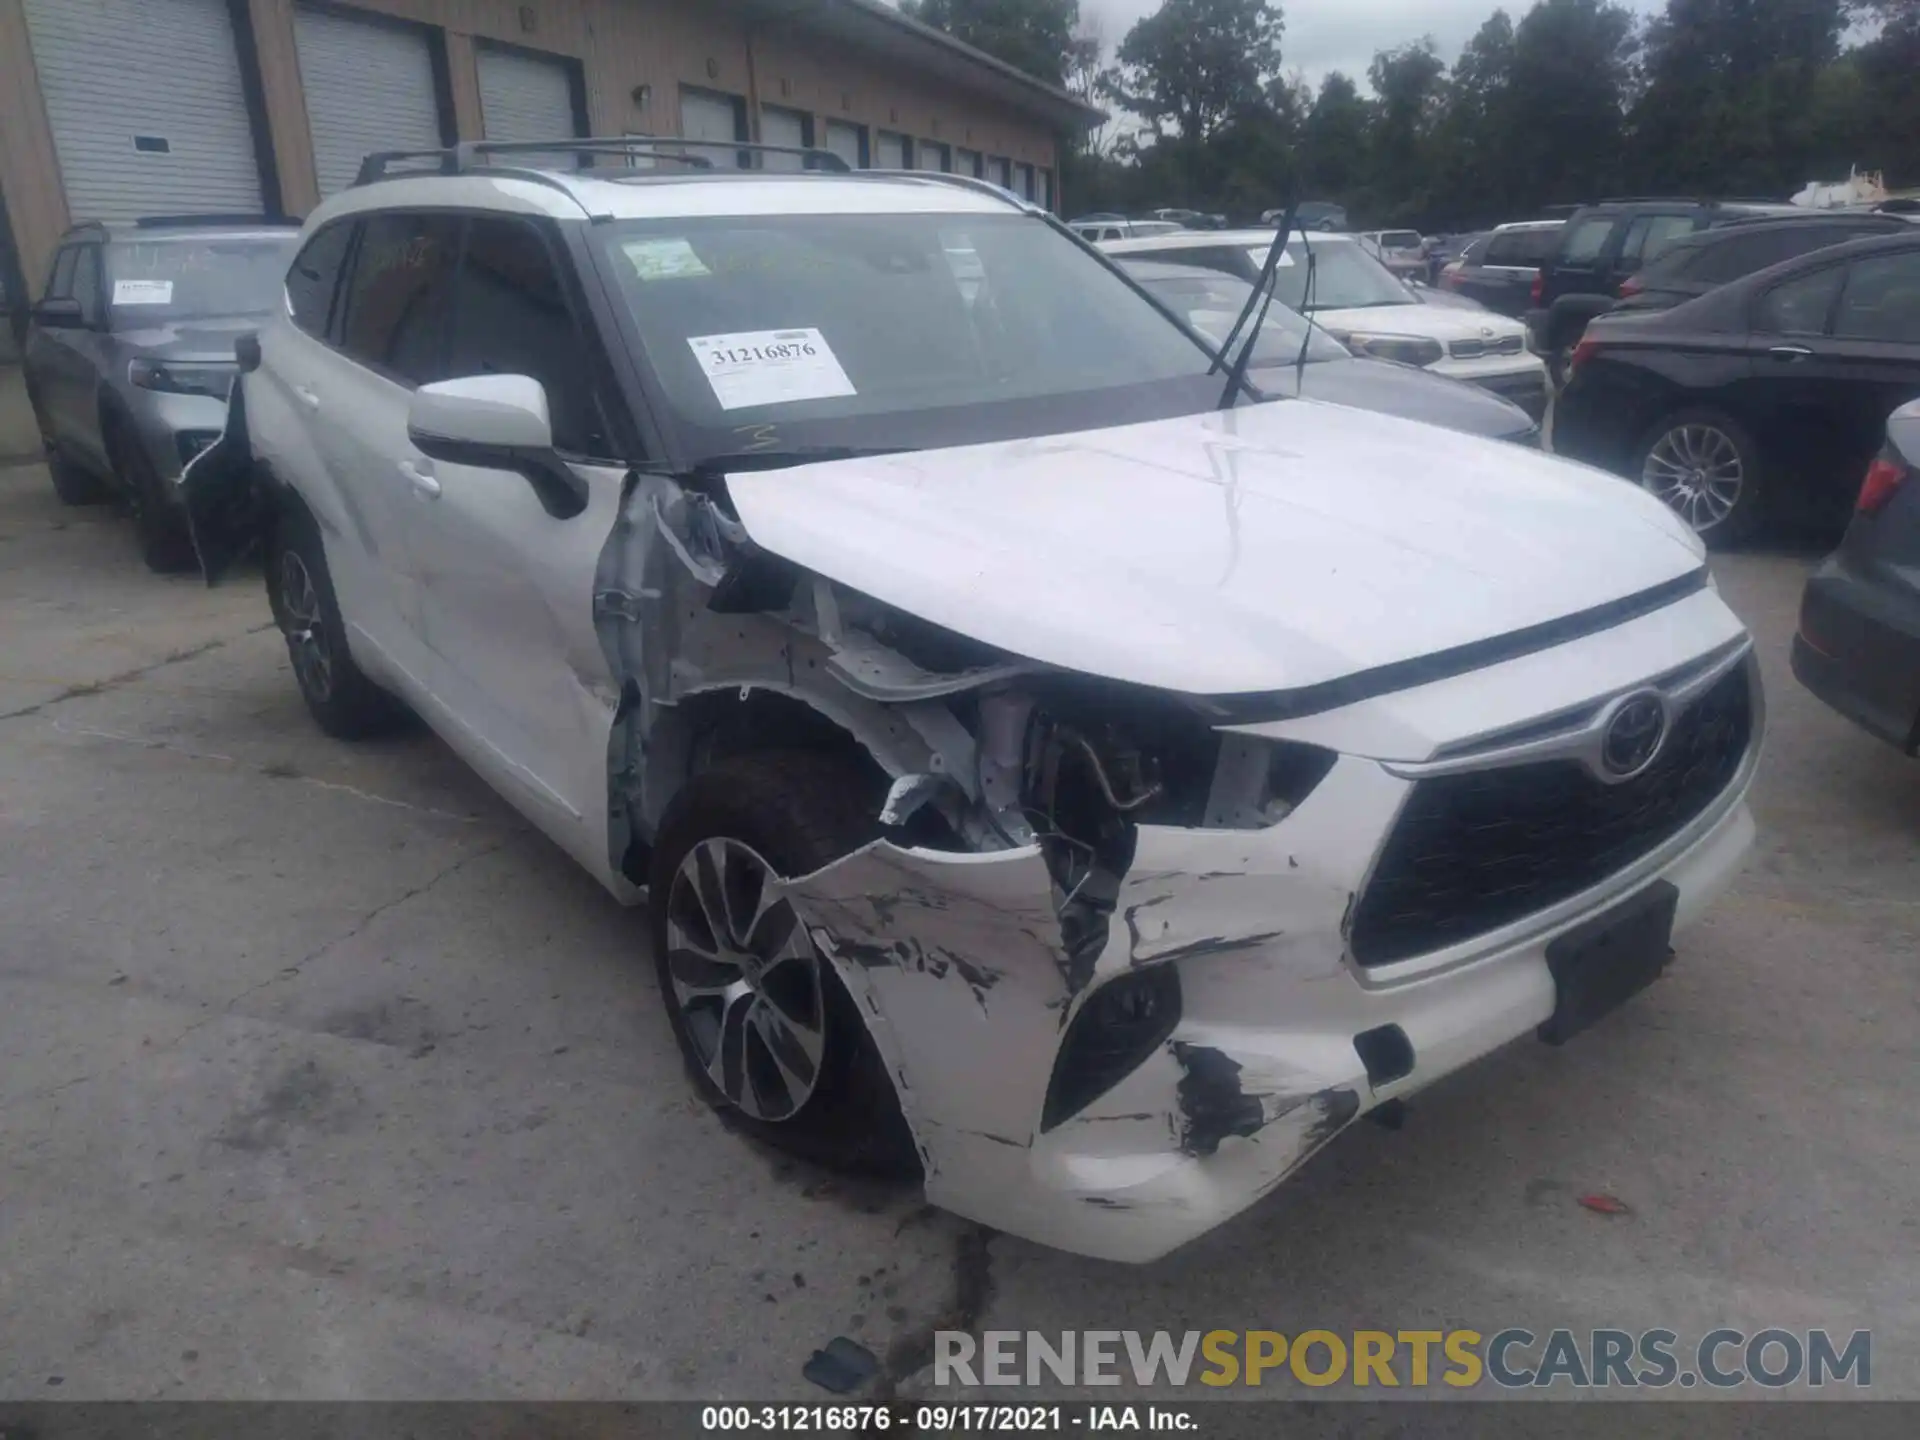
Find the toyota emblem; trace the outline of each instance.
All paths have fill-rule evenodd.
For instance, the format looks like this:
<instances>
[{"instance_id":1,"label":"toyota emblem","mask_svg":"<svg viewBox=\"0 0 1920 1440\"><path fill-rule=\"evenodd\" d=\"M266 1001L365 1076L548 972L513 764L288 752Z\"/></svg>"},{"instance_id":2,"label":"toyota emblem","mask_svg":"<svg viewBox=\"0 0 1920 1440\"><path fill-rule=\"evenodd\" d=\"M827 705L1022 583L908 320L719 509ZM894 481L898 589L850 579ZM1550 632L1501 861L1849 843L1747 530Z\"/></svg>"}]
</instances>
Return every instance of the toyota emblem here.
<instances>
[{"instance_id":1,"label":"toyota emblem","mask_svg":"<svg viewBox=\"0 0 1920 1440\"><path fill-rule=\"evenodd\" d=\"M1630 697L1620 704L1605 728L1600 749L1600 760L1608 778L1616 780L1630 779L1646 770L1658 754L1667 731L1667 716L1664 698L1657 693L1647 692Z\"/></svg>"}]
</instances>

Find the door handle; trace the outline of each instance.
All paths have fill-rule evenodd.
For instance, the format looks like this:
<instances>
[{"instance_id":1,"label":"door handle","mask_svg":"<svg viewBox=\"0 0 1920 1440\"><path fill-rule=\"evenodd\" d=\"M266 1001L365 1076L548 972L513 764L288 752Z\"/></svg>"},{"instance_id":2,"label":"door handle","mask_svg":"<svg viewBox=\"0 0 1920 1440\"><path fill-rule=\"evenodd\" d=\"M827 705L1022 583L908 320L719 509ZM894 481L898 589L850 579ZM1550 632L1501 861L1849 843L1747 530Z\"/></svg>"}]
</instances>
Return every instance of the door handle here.
<instances>
[{"instance_id":1,"label":"door handle","mask_svg":"<svg viewBox=\"0 0 1920 1440\"><path fill-rule=\"evenodd\" d=\"M294 394L309 410L318 410L320 406L320 396L315 392L307 388L295 385L292 389Z\"/></svg>"},{"instance_id":2,"label":"door handle","mask_svg":"<svg viewBox=\"0 0 1920 1440\"><path fill-rule=\"evenodd\" d=\"M1768 352L1771 357L1778 361L1789 363L1812 357L1815 351L1807 347L1796 345L1781 345L1770 348Z\"/></svg>"},{"instance_id":3,"label":"door handle","mask_svg":"<svg viewBox=\"0 0 1920 1440\"><path fill-rule=\"evenodd\" d=\"M441 484L431 472L431 462L416 462L411 459L404 459L397 464L400 472L412 485L418 493L427 498L438 498L442 492Z\"/></svg>"}]
</instances>

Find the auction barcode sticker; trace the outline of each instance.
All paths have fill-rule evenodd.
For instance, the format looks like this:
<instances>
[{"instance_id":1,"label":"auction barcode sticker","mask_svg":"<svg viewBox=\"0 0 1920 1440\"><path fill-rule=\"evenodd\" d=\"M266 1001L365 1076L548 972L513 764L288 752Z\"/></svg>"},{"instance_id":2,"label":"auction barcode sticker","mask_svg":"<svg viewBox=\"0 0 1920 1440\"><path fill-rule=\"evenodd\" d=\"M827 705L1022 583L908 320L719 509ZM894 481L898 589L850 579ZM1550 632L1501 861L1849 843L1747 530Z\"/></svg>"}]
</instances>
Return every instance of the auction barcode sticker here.
<instances>
[{"instance_id":1,"label":"auction barcode sticker","mask_svg":"<svg viewBox=\"0 0 1920 1440\"><path fill-rule=\"evenodd\" d=\"M112 303L119 306L152 305L168 305L172 303L174 285L172 280L138 279L115 280Z\"/></svg>"},{"instance_id":2,"label":"auction barcode sticker","mask_svg":"<svg viewBox=\"0 0 1920 1440\"><path fill-rule=\"evenodd\" d=\"M818 328L751 332L687 338L723 410L855 395L856 390Z\"/></svg>"}]
</instances>

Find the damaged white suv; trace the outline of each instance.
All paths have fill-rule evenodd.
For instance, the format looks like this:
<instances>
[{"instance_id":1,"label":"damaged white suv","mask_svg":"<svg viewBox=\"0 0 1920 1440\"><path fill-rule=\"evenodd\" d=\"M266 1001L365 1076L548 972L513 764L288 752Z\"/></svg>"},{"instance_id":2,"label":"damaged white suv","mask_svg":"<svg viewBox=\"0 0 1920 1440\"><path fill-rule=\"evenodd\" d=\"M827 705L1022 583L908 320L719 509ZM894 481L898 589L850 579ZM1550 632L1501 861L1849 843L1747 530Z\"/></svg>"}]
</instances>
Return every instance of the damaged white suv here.
<instances>
[{"instance_id":1,"label":"damaged white suv","mask_svg":"<svg viewBox=\"0 0 1920 1440\"><path fill-rule=\"evenodd\" d=\"M987 185L934 175L649 169L555 172L515 168L504 147L465 147L408 176L383 158L308 221L283 310L247 343L227 434L186 480L195 539L211 577L256 541L306 703L330 735L367 735L409 707L623 902L648 898L661 990L697 1085L755 1134L833 1161L922 1174L930 1200L998 1228L1093 1256L1149 1260L1250 1205L1350 1122L1527 1033L1561 1041L1647 984L1746 851L1763 704L1748 637L1710 585L1698 541L1659 503L1600 474L1508 446L1375 414L1229 389L1205 342L1049 217Z\"/></svg>"}]
</instances>

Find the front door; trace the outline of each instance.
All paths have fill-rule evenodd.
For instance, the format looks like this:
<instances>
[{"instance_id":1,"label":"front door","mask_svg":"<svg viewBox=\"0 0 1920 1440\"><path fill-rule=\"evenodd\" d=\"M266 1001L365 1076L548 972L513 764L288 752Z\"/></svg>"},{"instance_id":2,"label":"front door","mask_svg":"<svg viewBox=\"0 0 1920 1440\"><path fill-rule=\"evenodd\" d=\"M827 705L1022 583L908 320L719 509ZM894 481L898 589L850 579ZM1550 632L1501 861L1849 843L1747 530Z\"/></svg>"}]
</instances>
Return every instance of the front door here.
<instances>
[{"instance_id":1,"label":"front door","mask_svg":"<svg viewBox=\"0 0 1920 1440\"><path fill-rule=\"evenodd\" d=\"M589 488L586 510L566 517L548 513L530 482L516 472L431 461L436 493L409 506L407 534L432 672L428 682L468 741L468 755L561 845L599 874L607 868L606 753L618 693L593 626L593 582L598 560L617 519L626 467L615 458L590 341L570 302L551 235L531 221L476 215L469 224L450 337L449 376L517 374L540 380L549 400L555 444Z\"/></svg>"},{"instance_id":2,"label":"front door","mask_svg":"<svg viewBox=\"0 0 1920 1440\"><path fill-rule=\"evenodd\" d=\"M389 663L419 684L424 650L416 565L407 543L412 521L427 500L429 462L408 441L408 412L417 386L444 378L448 320L463 220L446 213L382 212L364 220L335 318L333 344L310 344L299 374L290 377L294 408L307 416L313 452L339 501L336 513L319 515L328 541L328 558L346 622L382 649Z\"/></svg>"}]
</instances>

